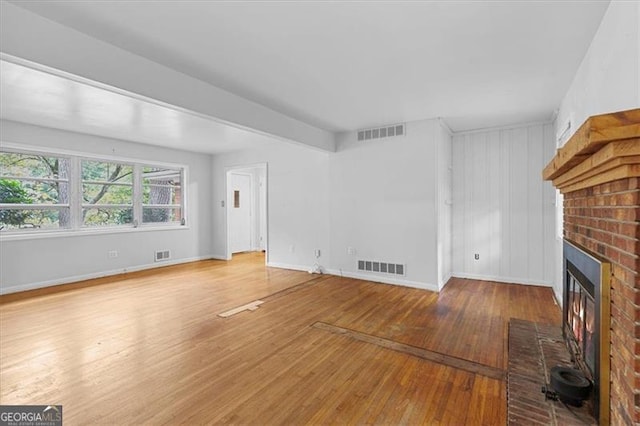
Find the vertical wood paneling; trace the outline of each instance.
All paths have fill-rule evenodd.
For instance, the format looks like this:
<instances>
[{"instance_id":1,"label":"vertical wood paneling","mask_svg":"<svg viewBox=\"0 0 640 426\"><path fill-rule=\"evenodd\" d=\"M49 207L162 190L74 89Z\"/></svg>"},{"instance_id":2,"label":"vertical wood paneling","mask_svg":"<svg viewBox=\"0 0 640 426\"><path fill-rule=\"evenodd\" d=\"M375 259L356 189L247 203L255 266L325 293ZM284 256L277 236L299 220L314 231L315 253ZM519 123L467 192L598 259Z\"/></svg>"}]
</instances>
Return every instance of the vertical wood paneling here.
<instances>
[{"instance_id":1,"label":"vertical wood paneling","mask_svg":"<svg viewBox=\"0 0 640 426\"><path fill-rule=\"evenodd\" d=\"M465 194L464 194L465 160L463 153L465 135L454 137L453 141L457 138L458 142L452 142L452 200L454 204L452 211L452 272L465 270L464 261L465 257L462 254L466 252L464 244L466 240L462 232L457 231L465 228L464 220L466 216L464 212L465 203L463 202Z\"/></svg>"},{"instance_id":2,"label":"vertical wood paneling","mask_svg":"<svg viewBox=\"0 0 640 426\"><path fill-rule=\"evenodd\" d=\"M529 253L529 243L523 244L522 242L528 238L527 227L528 229L528 201L529 189L527 172L528 168L527 147L527 135L526 128L519 128L510 130L511 136L508 142L510 150L510 158L508 162L510 167L509 181L510 187L508 196L511 198L510 209L510 235L512 247L510 254L511 256L511 262L510 266L512 275L516 270L522 276L529 277L528 265L527 260ZM543 180L539 176L538 180Z\"/></svg>"},{"instance_id":3,"label":"vertical wood paneling","mask_svg":"<svg viewBox=\"0 0 640 426\"><path fill-rule=\"evenodd\" d=\"M536 184L528 185L529 192L528 197L528 208L526 218L528 223L527 230L530 245L528 260L528 267L529 275L532 280L541 282L544 281L544 262L543 257L544 245L543 241L544 231L544 225L543 202L542 195L544 183L542 185ZM527 128L527 142L528 155L527 168L527 176L532 177L544 167L542 163L544 144L543 145L542 134L543 130L541 126L534 126Z\"/></svg>"},{"instance_id":4,"label":"vertical wood paneling","mask_svg":"<svg viewBox=\"0 0 640 426\"><path fill-rule=\"evenodd\" d=\"M490 231L488 264L492 267L490 274L495 275L499 274L500 266L500 255L502 251L503 239L503 234L501 230L500 199L497 195L497 190L501 181L500 171L501 159L499 155L488 155L487 163L489 168L487 175L489 177L488 184L490 192L487 200L490 214L489 233ZM500 136L498 131L493 131L488 134L489 151L496 153L500 146Z\"/></svg>"},{"instance_id":5,"label":"vertical wood paneling","mask_svg":"<svg viewBox=\"0 0 640 426\"><path fill-rule=\"evenodd\" d=\"M526 126L455 135L453 139L453 274L457 276L511 282L551 285L553 278L554 209L552 200L553 192L541 178L541 173L545 160L553 155L553 138L551 125L534 124ZM474 259L476 252L480 257L479 261Z\"/></svg>"}]
</instances>

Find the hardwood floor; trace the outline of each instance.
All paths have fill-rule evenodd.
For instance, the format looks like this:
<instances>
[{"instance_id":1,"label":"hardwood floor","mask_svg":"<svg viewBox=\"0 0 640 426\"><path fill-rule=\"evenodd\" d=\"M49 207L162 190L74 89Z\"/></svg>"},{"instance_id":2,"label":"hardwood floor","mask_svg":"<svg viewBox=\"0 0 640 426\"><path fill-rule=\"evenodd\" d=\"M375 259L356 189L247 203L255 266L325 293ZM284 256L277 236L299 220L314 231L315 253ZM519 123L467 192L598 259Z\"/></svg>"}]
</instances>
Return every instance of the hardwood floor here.
<instances>
[{"instance_id":1,"label":"hardwood floor","mask_svg":"<svg viewBox=\"0 0 640 426\"><path fill-rule=\"evenodd\" d=\"M548 288L454 279L440 293L330 276L322 276L265 267L261 254L236 255L232 262L206 261L85 282L62 292L37 291L27 295L11 295L0 297L0 404L62 404L65 424L193 424L216 423L255 424L355 423L414 424L506 424L505 381L398 350L425 351L478 364L479 371L504 371L507 365L506 350L507 325L510 317L552 324L560 323L560 312ZM256 310L221 319L217 314L260 298L264 303ZM357 334L333 331L347 328ZM314 326L318 322L334 327Z\"/></svg>"}]
</instances>

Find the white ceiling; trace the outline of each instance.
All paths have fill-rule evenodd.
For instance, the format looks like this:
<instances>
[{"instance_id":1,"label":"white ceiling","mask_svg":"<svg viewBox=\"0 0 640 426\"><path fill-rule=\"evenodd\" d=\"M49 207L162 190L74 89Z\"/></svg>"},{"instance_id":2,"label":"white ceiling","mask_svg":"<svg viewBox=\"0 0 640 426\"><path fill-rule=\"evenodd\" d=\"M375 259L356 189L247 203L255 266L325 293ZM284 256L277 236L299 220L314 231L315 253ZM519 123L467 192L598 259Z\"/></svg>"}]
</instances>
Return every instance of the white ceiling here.
<instances>
[{"instance_id":1,"label":"white ceiling","mask_svg":"<svg viewBox=\"0 0 640 426\"><path fill-rule=\"evenodd\" d=\"M124 1L17 1L12 3L92 36L318 127L335 132L441 116L456 131L534 121L549 120L566 92L608 6L608 1L511 1L337 2L303 1L294 2ZM157 129L156 135L165 133L165 129ZM122 127L128 134L133 129Z\"/></svg>"}]
</instances>

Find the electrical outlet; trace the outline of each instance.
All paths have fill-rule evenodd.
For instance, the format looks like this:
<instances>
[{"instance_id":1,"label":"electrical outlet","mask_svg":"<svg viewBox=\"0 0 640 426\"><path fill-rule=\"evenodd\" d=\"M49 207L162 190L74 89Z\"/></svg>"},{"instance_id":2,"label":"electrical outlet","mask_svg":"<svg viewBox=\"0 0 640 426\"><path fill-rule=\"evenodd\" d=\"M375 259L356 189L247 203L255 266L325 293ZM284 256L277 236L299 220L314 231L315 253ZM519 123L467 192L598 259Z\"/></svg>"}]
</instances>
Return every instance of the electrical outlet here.
<instances>
[{"instance_id":1,"label":"electrical outlet","mask_svg":"<svg viewBox=\"0 0 640 426\"><path fill-rule=\"evenodd\" d=\"M350 255L355 255L356 253L356 249L353 247L347 247L347 254Z\"/></svg>"},{"instance_id":2,"label":"electrical outlet","mask_svg":"<svg viewBox=\"0 0 640 426\"><path fill-rule=\"evenodd\" d=\"M117 258L118 256L118 251L116 250L110 250L112 251L108 251L108 258Z\"/></svg>"},{"instance_id":3,"label":"electrical outlet","mask_svg":"<svg viewBox=\"0 0 640 426\"><path fill-rule=\"evenodd\" d=\"M475 255L474 253L474 258L475 260L479 260L479 256L480 257L478 253L476 253Z\"/></svg>"},{"instance_id":4,"label":"electrical outlet","mask_svg":"<svg viewBox=\"0 0 640 426\"><path fill-rule=\"evenodd\" d=\"M319 258L321 255L321 250L319 249L315 249L314 253L316 258Z\"/></svg>"}]
</instances>

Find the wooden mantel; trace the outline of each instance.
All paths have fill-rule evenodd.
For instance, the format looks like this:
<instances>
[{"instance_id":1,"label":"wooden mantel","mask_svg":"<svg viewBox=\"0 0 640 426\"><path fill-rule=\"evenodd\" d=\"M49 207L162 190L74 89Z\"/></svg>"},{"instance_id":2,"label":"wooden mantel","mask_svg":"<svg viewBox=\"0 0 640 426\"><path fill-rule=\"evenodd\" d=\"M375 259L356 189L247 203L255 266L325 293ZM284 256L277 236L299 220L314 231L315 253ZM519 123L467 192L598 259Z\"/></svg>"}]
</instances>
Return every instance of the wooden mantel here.
<instances>
[{"instance_id":1,"label":"wooden mantel","mask_svg":"<svg viewBox=\"0 0 640 426\"><path fill-rule=\"evenodd\" d=\"M562 148L558 149L557 154L543 170L543 180L550 180L563 194L624 178L635 177L640 177L640 108L626 111L593 116L586 120L582 125Z\"/></svg>"}]
</instances>

